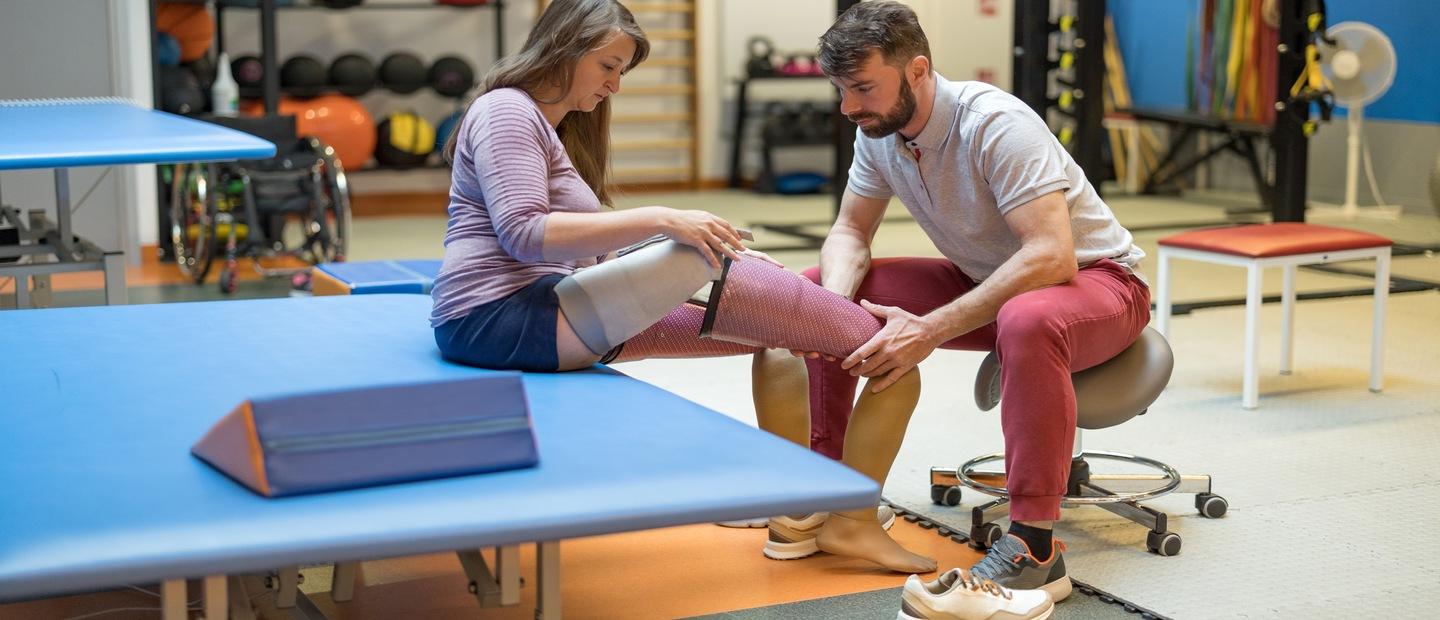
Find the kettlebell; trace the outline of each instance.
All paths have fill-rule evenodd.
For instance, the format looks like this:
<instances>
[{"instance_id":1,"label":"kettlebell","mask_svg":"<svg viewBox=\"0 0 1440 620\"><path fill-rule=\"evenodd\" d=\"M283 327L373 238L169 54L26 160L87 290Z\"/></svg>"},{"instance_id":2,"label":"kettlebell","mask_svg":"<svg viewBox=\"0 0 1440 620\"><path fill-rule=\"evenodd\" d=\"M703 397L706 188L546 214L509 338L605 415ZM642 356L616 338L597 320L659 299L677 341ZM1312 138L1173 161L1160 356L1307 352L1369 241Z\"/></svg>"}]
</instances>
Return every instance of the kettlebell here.
<instances>
[{"instance_id":1,"label":"kettlebell","mask_svg":"<svg viewBox=\"0 0 1440 620\"><path fill-rule=\"evenodd\" d=\"M808 75L815 76L823 76L824 73L815 54L806 54L804 57L807 64Z\"/></svg>"},{"instance_id":2,"label":"kettlebell","mask_svg":"<svg viewBox=\"0 0 1440 620\"><path fill-rule=\"evenodd\" d=\"M791 77L804 75L802 67L800 65L800 59L798 55L793 54L787 57L786 61L779 70L780 75Z\"/></svg>"},{"instance_id":3,"label":"kettlebell","mask_svg":"<svg viewBox=\"0 0 1440 620\"><path fill-rule=\"evenodd\" d=\"M774 77L775 69L772 59L774 52L773 42L768 38L763 36L755 36L748 39L747 46L750 56L746 65L746 70L749 78L766 77Z\"/></svg>"}]
</instances>

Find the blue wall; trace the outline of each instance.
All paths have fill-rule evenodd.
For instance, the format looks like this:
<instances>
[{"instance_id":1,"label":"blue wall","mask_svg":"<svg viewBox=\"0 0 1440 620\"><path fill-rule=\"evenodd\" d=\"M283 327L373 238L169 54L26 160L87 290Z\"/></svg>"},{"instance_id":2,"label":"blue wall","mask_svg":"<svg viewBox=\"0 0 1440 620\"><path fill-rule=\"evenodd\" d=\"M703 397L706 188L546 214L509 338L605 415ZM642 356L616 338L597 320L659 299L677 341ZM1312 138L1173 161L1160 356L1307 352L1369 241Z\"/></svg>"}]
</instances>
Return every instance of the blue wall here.
<instances>
[{"instance_id":1,"label":"blue wall","mask_svg":"<svg viewBox=\"0 0 1440 620\"><path fill-rule=\"evenodd\" d=\"M1440 16L1434 4L1423 0L1327 0L1328 22L1333 25L1345 21L1363 21L1374 25L1390 37L1398 55L1398 68L1394 83L1384 97L1366 107L1366 117L1389 120L1440 123ZM1133 98L1138 106L1180 108L1186 105L1186 48L1189 29L1199 10L1200 0L1109 0L1109 9L1114 18Z\"/></svg>"}]
</instances>

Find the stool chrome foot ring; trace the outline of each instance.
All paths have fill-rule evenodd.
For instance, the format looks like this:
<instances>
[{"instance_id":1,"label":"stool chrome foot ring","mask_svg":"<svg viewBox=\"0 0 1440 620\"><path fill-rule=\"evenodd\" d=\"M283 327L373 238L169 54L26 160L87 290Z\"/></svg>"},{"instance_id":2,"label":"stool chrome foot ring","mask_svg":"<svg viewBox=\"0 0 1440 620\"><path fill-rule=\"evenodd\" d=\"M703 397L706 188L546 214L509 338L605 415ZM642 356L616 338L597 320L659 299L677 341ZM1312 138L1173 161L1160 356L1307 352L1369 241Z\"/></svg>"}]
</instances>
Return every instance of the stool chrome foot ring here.
<instances>
[{"instance_id":1,"label":"stool chrome foot ring","mask_svg":"<svg viewBox=\"0 0 1440 620\"><path fill-rule=\"evenodd\" d=\"M1165 495L1180 488L1183 477L1172 467L1162 462L1140 456L1104 451L1085 451L1079 455L1083 458L1105 459L1146 466L1163 472L1158 486L1147 490L1135 492L1113 493L1104 496L1084 495L1066 495L1062 502L1073 504L1101 504L1128 501L1142 501ZM978 467L985 464L1003 460L1005 454L998 452L970 459L955 470L955 479L961 485L992 496L1003 497L1007 495L1007 490L1003 487L985 483L978 479ZM932 484L935 474L932 468Z\"/></svg>"}]
</instances>

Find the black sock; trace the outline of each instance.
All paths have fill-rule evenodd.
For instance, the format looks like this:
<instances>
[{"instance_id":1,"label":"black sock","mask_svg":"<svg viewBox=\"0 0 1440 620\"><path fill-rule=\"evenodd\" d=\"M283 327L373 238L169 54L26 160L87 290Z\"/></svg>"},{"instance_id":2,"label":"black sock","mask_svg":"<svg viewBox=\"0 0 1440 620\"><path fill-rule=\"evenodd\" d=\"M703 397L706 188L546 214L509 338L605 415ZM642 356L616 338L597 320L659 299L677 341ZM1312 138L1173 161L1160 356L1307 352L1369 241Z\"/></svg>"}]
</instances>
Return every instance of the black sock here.
<instances>
[{"instance_id":1,"label":"black sock","mask_svg":"<svg viewBox=\"0 0 1440 620\"><path fill-rule=\"evenodd\" d=\"M1016 536L1026 543L1037 561L1044 562L1049 560L1052 552L1053 544L1053 533L1051 529L1047 529L1028 526L1018 522L1011 522L1008 533Z\"/></svg>"}]
</instances>

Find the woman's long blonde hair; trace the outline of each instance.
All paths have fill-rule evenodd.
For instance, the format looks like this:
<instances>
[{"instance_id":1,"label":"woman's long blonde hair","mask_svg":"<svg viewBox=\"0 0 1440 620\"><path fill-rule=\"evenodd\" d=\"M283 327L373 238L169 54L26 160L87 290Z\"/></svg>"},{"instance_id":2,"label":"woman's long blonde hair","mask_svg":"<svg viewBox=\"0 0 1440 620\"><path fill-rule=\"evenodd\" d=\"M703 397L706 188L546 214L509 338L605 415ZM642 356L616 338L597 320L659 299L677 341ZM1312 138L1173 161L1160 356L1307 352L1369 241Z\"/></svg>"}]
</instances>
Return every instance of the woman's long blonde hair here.
<instances>
[{"instance_id":1,"label":"woman's long blonde hair","mask_svg":"<svg viewBox=\"0 0 1440 620\"><path fill-rule=\"evenodd\" d=\"M519 52L501 59L487 74L478 96L499 88L519 88L541 103L554 103L569 94L575 69L583 56L607 44L619 33L630 37L635 42L635 53L625 70L633 69L648 56L650 44L630 11L615 0L554 0L545 9ZM567 114L556 129L573 167L604 205L611 205L609 153L610 98L606 97L589 113L575 111ZM458 131L448 137L444 152L447 161L453 161ZM540 98L553 90L559 93L553 100Z\"/></svg>"}]
</instances>

